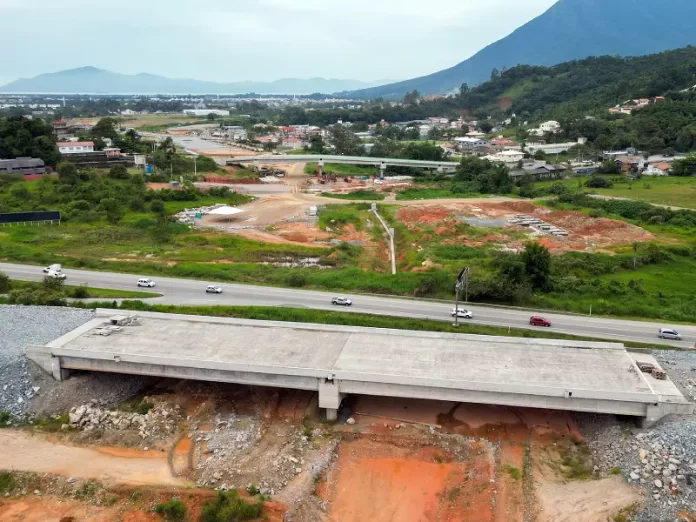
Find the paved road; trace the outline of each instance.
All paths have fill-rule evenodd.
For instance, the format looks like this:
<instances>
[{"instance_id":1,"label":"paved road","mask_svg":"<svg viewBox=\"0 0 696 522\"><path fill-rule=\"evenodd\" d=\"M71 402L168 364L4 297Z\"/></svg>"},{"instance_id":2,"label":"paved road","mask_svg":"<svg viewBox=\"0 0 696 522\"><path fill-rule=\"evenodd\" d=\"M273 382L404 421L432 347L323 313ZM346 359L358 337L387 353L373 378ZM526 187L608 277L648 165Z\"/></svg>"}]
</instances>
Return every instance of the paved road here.
<instances>
[{"instance_id":1,"label":"paved road","mask_svg":"<svg viewBox=\"0 0 696 522\"><path fill-rule=\"evenodd\" d=\"M148 301L165 304L194 305L254 305L294 307L317 309L336 309L330 302L334 293L221 283L224 293L219 295L205 293L206 284L215 282L159 277L154 277L157 284L155 290L164 296ZM632 321L557 314L543 314L554 324L549 330L554 332L616 340L651 343L664 342L657 339L657 330L669 324ZM454 305L430 301L359 295L345 295L353 300L354 306L340 309L344 311L427 319L451 321L450 313ZM92 287L126 290L136 290L137 275L64 269L69 285L87 284ZM476 305L466 306L474 312L473 323L492 326L535 329L527 324L532 311L505 309ZM41 267L0 263L0 271L14 279L39 281L44 277ZM664 343L685 348L693 346L696 341L696 326L678 326L684 341Z\"/></svg>"}]
</instances>

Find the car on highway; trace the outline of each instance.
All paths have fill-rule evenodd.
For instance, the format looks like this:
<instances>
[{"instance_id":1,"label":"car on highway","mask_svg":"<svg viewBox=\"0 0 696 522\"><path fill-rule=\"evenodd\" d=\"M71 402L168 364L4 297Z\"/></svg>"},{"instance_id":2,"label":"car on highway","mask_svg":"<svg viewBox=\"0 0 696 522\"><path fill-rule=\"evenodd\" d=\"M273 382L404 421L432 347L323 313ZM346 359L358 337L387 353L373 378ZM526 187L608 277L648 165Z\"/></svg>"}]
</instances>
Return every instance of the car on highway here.
<instances>
[{"instance_id":1,"label":"car on highway","mask_svg":"<svg viewBox=\"0 0 696 522\"><path fill-rule=\"evenodd\" d=\"M675 340L681 340L681 336L675 329L667 328L661 328L658 333L658 338L664 339Z\"/></svg>"},{"instance_id":2,"label":"car on highway","mask_svg":"<svg viewBox=\"0 0 696 522\"><path fill-rule=\"evenodd\" d=\"M62 266L59 264L53 264L46 267L43 270L44 273L54 272L58 272L59 274L62 270Z\"/></svg>"},{"instance_id":3,"label":"car on highway","mask_svg":"<svg viewBox=\"0 0 696 522\"><path fill-rule=\"evenodd\" d=\"M138 288L139 287L154 287L156 286L155 282L151 279L147 278L140 278L137 283Z\"/></svg>"},{"instance_id":4,"label":"car on highway","mask_svg":"<svg viewBox=\"0 0 696 522\"><path fill-rule=\"evenodd\" d=\"M471 311L460 308L459 309L453 308L450 316L467 319L472 319L473 317L473 312Z\"/></svg>"},{"instance_id":5,"label":"car on highway","mask_svg":"<svg viewBox=\"0 0 696 522\"><path fill-rule=\"evenodd\" d=\"M66 276L63 272L51 270L47 272L45 277L50 278L62 280L66 280Z\"/></svg>"},{"instance_id":6,"label":"car on highway","mask_svg":"<svg viewBox=\"0 0 696 522\"><path fill-rule=\"evenodd\" d=\"M529 323L533 326L551 327L551 322L544 318L540 316L533 316L532 318L531 316Z\"/></svg>"},{"instance_id":7,"label":"car on highway","mask_svg":"<svg viewBox=\"0 0 696 522\"><path fill-rule=\"evenodd\" d=\"M208 285L206 288L206 293L211 293L220 294L222 293L222 289L220 286L214 285Z\"/></svg>"},{"instance_id":8,"label":"car on highway","mask_svg":"<svg viewBox=\"0 0 696 522\"><path fill-rule=\"evenodd\" d=\"M344 297L334 297L331 302L333 305L344 306L352 306L352 300L349 299Z\"/></svg>"}]
</instances>

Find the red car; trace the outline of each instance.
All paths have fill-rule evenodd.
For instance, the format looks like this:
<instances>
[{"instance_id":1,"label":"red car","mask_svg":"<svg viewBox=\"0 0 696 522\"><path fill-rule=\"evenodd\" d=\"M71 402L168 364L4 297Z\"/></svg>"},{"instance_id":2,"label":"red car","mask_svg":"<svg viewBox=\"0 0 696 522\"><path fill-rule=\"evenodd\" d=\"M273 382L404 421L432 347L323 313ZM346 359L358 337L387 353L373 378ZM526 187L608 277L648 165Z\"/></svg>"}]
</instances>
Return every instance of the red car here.
<instances>
[{"instance_id":1,"label":"red car","mask_svg":"<svg viewBox=\"0 0 696 522\"><path fill-rule=\"evenodd\" d=\"M540 316L534 316L530 318L530 325L536 326L551 327L551 322Z\"/></svg>"}]
</instances>

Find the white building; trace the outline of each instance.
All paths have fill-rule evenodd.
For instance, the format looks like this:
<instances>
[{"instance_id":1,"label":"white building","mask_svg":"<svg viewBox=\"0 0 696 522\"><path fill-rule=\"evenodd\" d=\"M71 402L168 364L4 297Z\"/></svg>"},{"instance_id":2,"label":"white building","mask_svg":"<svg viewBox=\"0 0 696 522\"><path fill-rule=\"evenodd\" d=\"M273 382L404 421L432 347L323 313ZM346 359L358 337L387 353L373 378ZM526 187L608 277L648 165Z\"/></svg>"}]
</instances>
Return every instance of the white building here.
<instances>
[{"instance_id":1,"label":"white building","mask_svg":"<svg viewBox=\"0 0 696 522\"><path fill-rule=\"evenodd\" d=\"M525 148L526 152L533 155L540 150L547 154L560 154L566 152L572 147L586 142L586 138L581 138L576 142L554 143L547 144L545 143L528 143Z\"/></svg>"},{"instance_id":2,"label":"white building","mask_svg":"<svg viewBox=\"0 0 696 522\"><path fill-rule=\"evenodd\" d=\"M539 128L540 130L545 133L550 132L555 133L559 131L560 131L561 127L560 123L556 121L552 120L540 124Z\"/></svg>"},{"instance_id":3,"label":"white building","mask_svg":"<svg viewBox=\"0 0 696 522\"><path fill-rule=\"evenodd\" d=\"M94 152L94 143L90 141L88 142L80 142L76 141L74 142L59 142L56 144L61 154L74 154L90 152Z\"/></svg>"},{"instance_id":4,"label":"white building","mask_svg":"<svg viewBox=\"0 0 696 522\"><path fill-rule=\"evenodd\" d=\"M456 137L454 140L459 150L467 151L471 151L477 148L488 146L489 142L485 140L479 138L466 136L467 137Z\"/></svg>"},{"instance_id":5,"label":"white building","mask_svg":"<svg viewBox=\"0 0 696 522\"><path fill-rule=\"evenodd\" d=\"M492 161L501 162L507 164L516 164L524 159L524 152L517 150L508 150L499 152L486 158Z\"/></svg>"}]
</instances>

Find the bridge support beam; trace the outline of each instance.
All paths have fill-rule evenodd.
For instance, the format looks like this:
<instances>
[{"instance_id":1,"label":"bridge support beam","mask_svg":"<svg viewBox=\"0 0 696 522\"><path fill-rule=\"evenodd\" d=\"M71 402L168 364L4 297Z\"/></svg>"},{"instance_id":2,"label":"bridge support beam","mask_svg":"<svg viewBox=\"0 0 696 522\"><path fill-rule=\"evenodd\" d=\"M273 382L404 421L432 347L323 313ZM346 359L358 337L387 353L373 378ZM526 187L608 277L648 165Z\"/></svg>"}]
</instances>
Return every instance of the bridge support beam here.
<instances>
[{"instance_id":1,"label":"bridge support beam","mask_svg":"<svg viewBox=\"0 0 696 522\"><path fill-rule=\"evenodd\" d=\"M324 161L322 160L320 160L317 165L317 173L320 178L323 174L324 170Z\"/></svg>"},{"instance_id":2,"label":"bridge support beam","mask_svg":"<svg viewBox=\"0 0 696 522\"><path fill-rule=\"evenodd\" d=\"M319 407L326 409L326 417L328 421L333 421L337 420L338 409L344 396L344 395L339 392L339 381L336 379L321 379L319 383Z\"/></svg>"}]
</instances>

